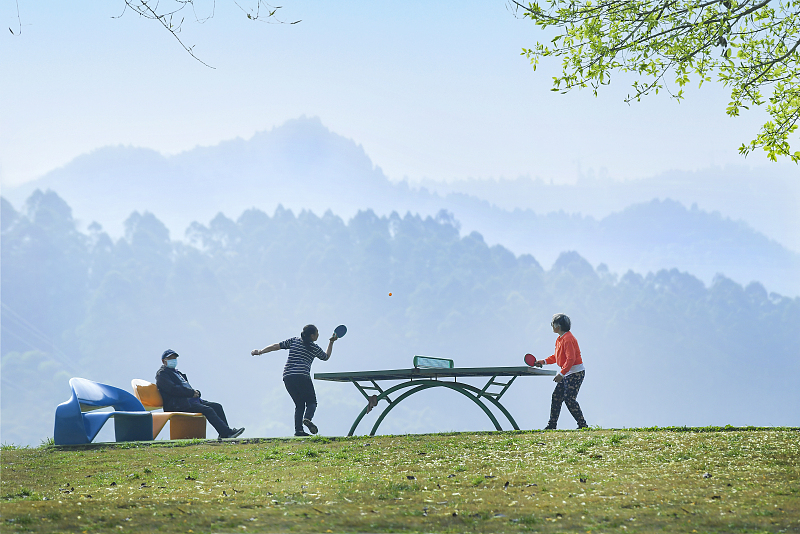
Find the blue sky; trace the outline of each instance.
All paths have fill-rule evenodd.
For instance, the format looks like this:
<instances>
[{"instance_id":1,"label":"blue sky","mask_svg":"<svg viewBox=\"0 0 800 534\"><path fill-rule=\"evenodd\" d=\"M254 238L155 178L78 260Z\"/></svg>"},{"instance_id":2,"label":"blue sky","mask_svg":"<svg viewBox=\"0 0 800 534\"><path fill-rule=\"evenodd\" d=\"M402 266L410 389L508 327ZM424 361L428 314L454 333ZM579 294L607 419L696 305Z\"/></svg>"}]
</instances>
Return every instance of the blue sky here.
<instances>
[{"instance_id":1,"label":"blue sky","mask_svg":"<svg viewBox=\"0 0 800 534\"><path fill-rule=\"evenodd\" d=\"M0 61L6 74L0 94L0 183L7 186L23 183L98 147L119 144L147 147L169 154L238 137L246 138L301 115L318 116L332 131L356 140L391 179L434 180L528 176L569 183L590 169L618 180L651 176L670 169L692 170L732 164L769 165L761 152L743 160L736 148L755 134L764 116L756 111L734 120L725 115L726 94L719 85L689 90L689 99L679 104L662 95L629 106L623 102L630 83L620 75L597 99L588 90L562 95L550 92L551 78L558 73L558 61L543 63L535 73L519 50L547 37L530 22L515 18L504 2L322 2L290 0L281 11L284 20L303 20L294 26L248 22L232 0L217 0L214 18L203 24L194 23L188 10L182 37L213 70L192 59L164 29L129 12L122 17L123 1L65 3L19 0L19 19L15 1L2 3L3 36L0 40ZM195 7L200 15L208 13L212 2L198 0Z\"/></svg>"}]
</instances>

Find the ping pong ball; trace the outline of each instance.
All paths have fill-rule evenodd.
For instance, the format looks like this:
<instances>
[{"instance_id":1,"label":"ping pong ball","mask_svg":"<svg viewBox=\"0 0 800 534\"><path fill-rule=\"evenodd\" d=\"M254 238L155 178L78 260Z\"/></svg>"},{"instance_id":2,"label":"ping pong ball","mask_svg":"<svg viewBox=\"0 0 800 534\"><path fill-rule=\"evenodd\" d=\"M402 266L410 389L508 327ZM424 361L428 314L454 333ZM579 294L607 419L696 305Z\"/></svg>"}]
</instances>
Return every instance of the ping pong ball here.
<instances>
[{"instance_id":1,"label":"ping pong ball","mask_svg":"<svg viewBox=\"0 0 800 534\"><path fill-rule=\"evenodd\" d=\"M390 291L389 296L392 296L392 294Z\"/></svg>"}]
</instances>

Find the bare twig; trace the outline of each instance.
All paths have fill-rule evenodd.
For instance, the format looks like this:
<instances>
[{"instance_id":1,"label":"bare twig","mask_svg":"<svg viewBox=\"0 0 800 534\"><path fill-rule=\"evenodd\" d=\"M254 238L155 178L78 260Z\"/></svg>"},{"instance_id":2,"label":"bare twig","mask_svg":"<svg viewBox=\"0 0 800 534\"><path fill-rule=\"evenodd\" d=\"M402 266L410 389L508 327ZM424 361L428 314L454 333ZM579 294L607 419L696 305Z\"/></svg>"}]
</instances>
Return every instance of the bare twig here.
<instances>
[{"instance_id":1,"label":"bare twig","mask_svg":"<svg viewBox=\"0 0 800 534\"><path fill-rule=\"evenodd\" d=\"M18 0L16 0L16 7L18 22L18 31L16 34L9 26L9 31L14 35L21 35L21 29L22 27Z\"/></svg>"},{"instance_id":2,"label":"bare twig","mask_svg":"<svg viewBox=\"0 0 800 534\"><path fill-rule=\"evenodd\" d=\"M148 17L158 21L165 29L167 29L180 44L183 49L196 60L208 68L214 69L216 68L206 63L197 57L193 52L193 47L187 47L177 34L180 30L181 23L175 29L171 23L171 16L184 8L182 7L172 12L166 14L160 15L144 0L139 0L139 4L151 15ZM142 13L138 6L131 5L131 0L125 0L126 4L137 12ZM170 23L165 22L166 17L170 17Z\"/></svg>"},{"instance_id":3,"label":"bare twig","mask_svg":"<svg viewBox=\"0 0 800 534\"><path fill-rule=\"evenodd\" d=\"M180 46L196 60L205 66L214 69L214 67L201 60L193 51L194 46L187 46L178 34L181 32L184 20L182 17L175 25L173 21L185 8L190 7L195 22L203 24L214 17L216 12L216 0L211 0L211 11L208 15L200 16L196 9L195 0L171 0L173 9L161 9L160 0L124 0L123 12L117 18L122 17L128 8L144 18L157 21L179 42ZM255 9L244 8L237 0L231 0L246 16L248 20L280 24L287 24L275 15L282 6L272 6L263 0L255 0ZM296 20L288 24L298 24L301 20Z\"/></svg>"}]
</instances>

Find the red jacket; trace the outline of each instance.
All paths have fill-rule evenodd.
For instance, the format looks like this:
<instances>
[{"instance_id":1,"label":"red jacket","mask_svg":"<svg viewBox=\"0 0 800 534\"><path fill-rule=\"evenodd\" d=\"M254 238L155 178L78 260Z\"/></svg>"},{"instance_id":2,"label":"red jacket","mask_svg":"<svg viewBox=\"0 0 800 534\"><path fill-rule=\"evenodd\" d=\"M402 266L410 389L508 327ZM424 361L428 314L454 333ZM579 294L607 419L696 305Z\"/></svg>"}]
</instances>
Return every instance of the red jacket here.
<instances>
[{"instance_id":1,"label":"red jacket","mask_svg":"<svg viewBox=\"0 0 800 534\"><path fill-rule=\"evenodd\" d=\"M557 338L555 346L555 354L550 356L545 360L547 364L551 364L556 363L561 369L561 374L565 376L574 365L583 364L580 351L577 341L570 331Z\"/></svg>"}]
</instances>

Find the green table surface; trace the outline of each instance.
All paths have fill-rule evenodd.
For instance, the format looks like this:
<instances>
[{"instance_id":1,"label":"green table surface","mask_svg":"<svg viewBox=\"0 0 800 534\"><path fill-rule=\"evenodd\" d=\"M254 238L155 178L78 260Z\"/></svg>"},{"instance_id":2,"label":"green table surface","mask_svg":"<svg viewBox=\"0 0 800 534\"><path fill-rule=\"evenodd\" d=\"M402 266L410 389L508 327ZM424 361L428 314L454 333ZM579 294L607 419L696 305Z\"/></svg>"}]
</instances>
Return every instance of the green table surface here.
<instances>
[{"instance_id":1,"label":"green table surface","mask_svg":"<svg viewBox=\"0 0 800 534\"><path fill-rule=\"evenodd\" d=\"M439 378L483 377L500 376L554 376L557 371L524 366L517 367L491 367L461 368L419 368L329 373L314 373L314 379L344 382L390 380L405 380Z\"/></svg>"}]
</instances>

